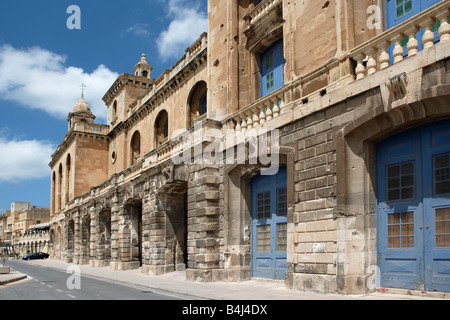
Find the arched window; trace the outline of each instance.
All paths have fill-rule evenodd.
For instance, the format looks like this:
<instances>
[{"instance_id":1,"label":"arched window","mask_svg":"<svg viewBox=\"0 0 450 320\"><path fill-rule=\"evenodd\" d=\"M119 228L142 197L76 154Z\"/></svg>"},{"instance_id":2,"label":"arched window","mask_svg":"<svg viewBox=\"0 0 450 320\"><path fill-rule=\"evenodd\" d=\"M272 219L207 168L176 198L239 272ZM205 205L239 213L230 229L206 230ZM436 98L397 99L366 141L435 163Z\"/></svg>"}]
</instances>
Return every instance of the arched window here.
<instances>
[{"instance_id":1,"label":"arched window","mask_svg":"<svg viewBox=\"0 0 450 320\"><path fill-rule=\"evenodd\" d=\"M58 174L58 204L57 211L60 211L62 208L62 189L63 177L63 173L62 164L60 164Z\"/></svg>"},{"instance_id":2,"label":"arched window","mask_svg":"<svg viewBox=\"0 0 450 320\"><path fill-rule=\"evenodd\" d=\"M57 172L53 171L52 180L52 197L51 201L52 209L52 213L55 213L57 211L56 204L56 173Z\"/></svg>"},{"instance_id":3,"label":"arched window","mask_svg":"<svg viewBox=\"0 0 450 320\"><path fill-rule=\"evenodd\" d=\"M164 110L162 110L157 117L155 123L155 131L156 143L156 147L158 147L168 141L168 113Z\"/></svg>"},{"instance_id":4,"label":"arched window","mask_svg":"<svg viewBox=\"0 0 450 320\"><path fill-rule=\"evenodd\" d=\"M203 81L199 81L194 87L191 92L189 96L188 106L189 110L189 124L188 122L189 127L193 127L196 121L201 117L207 113L207 84Z\"/></svg>"},{"instance_id":5,"label":"arched window","mask_svg":"<svg viewBox=\"0 0 450 320\"><path fill-rule=\"evenodd\" d=\"M140 158L141 150L141 140L139 131L136 131L133 135L131 141L130 149L131 153L131 165L132 165L138 162Z\"/></svg>"},{"instance_id":6,"label":"arched window","mask_svg":"<svg viewBox=\"0 0 450 320\"><path fill-rule=\"evenodd\" d=\"M70 199L70 195L71 177L71 157L69 153L66 160L66 176L65 183L66 181L65 188L65 202L68 203Z\"/></svg>"},{"instance_id":7,"label":"arched window","mask_svg":"<svg viewBox=\"0 0 450 320\"><path fill-rule=\"evenodd\" d=\"M112 108L111 121L112 125L113 124L116 122L117 118L117 101L114 101Z\"/></svg>"}]
</instances>

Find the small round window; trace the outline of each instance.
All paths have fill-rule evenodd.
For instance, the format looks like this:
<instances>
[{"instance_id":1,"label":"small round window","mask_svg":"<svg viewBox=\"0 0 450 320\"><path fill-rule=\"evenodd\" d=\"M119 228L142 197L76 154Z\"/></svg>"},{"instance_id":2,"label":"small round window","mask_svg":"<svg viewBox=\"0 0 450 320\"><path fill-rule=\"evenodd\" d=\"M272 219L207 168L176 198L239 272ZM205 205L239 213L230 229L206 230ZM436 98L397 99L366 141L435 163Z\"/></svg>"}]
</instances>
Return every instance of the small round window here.
<instances>
[{"instance_id":1,"label":"small round window","mask_svg":"<svg viewBox=\"0 0 450 320\"><path fill-rule=\"evenodd\" d=\"M115 163L117 158L116 151L113 151L111 155L111 160L113 164Z\"/></svg>"}]
</instances>

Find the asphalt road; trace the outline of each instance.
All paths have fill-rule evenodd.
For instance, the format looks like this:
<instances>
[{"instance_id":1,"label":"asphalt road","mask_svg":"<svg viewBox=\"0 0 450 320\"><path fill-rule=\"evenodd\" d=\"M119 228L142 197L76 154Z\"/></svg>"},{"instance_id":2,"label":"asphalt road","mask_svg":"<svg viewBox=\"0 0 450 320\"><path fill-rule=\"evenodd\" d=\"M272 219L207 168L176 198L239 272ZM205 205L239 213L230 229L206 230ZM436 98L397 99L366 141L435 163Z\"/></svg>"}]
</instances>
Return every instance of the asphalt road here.
<instances>
[{"instance_id":1,"label":"asphalt road","mask_svg":"<svg viewBox=\"0 0 450 320\"><path fill-rule=\"evenodd\" d=\"M189 300L194 298L148 288L125 284L117 282L80 275L75 272L71 274L59 270L32 265L24 261L11 260L7 262L10 267L28 276L26 280L11 284L0 288L0 300L108 300Z\"/></svg>"}]
</instances>

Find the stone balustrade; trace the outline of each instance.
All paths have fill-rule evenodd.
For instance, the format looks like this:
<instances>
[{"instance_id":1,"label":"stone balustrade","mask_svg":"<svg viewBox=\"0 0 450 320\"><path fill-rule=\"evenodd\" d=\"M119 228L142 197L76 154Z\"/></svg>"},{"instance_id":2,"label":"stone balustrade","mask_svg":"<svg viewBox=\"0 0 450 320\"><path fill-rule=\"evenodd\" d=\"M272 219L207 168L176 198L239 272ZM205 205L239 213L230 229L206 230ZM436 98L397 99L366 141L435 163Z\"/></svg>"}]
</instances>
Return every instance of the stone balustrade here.
<instances>
[{"instance_id":1,"label":"stone balustrade","mask_svg":"<svg viewBox=\"0 0 450 320\"><path fill-rule=\"evenodd\" d=\"M89 124L85 126L85 131L91 133L106 134L110 133L109 132L110 127L107 125L96 124L92 124L92 125Z\"/></svg>"},{"instance_id":2,"label":"stone balustrade","mask_svg":"<svg viewBox=\"0 0 450 320\"><path fill-rule=\"evenodd\" d=\"M289 89L288 85L283 87L260 99L234 114L225 119L226 128L244 132L250 129L258 126L280 115L284 106L284 100L285 92Z\"/></svg>"},{"instance_id":3,"label":"stone balustrade","mask_svg":"<svg viewBox=\"0 0 450 320\"><path fill-rule=\"evenodd\" d=\"M278 5L282 3L282 1L280 0L263 0L252 10L246 15L245 19L249 20L251 24L254 24L263 17L267 15L270 11Z\"/></svg>"},{"instance_id":4,"label":"stone balustrade","mask_svg":"<svg viewBox=\"0 0 450 320\"><path fill-rule=\"evenodd\" d=\"M18 241L29 241L40 240L49 238L49 231L44 231L40 232L37 232L25 235L20 236L17 240Z\"/></svg>"},{"instance_id":5,"label":"stone balustrade","mask_svg":"<svg viewBox=\"0 0 450 320\"><path fill-rule=\"evenodd\" d=\"M424 50L435 45L436 36L432 29L440 20L440 25L437 32L440 41L445 41L450 39L450 27L449 23L450 9L450 0L445 0L429 8L398 25L382 33L352 50L350 56L356 63L355 73L357 80L374 73L379 70L387 68L391 63L395 64L408 57L416 55L419 49L419 40L422 41ZM421 39L416 39L416 35L421 28L423 31L423 35ZM389 53L389 49L393 43L392 60ZM405 48L401 43L407 39L406 48L406 56L405 53Z\"/></svg>"}]
</instances>

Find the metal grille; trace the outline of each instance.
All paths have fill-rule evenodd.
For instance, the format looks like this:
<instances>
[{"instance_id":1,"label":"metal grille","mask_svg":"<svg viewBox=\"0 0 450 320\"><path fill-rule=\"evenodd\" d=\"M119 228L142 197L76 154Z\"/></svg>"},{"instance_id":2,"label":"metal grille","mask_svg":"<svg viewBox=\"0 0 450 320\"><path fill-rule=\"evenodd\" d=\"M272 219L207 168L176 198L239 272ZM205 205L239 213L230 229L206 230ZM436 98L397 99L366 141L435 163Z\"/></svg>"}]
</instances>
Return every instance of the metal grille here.
<instances>
[{"instance_id":1,"label":"metal grille","mask_svg":"<svg viewBox=\"0 0 450 320\"><path fill-rule=\"evenodd\" d=\"M436 226L436 247L450 247L450 208L444 208L440 209L436 209L436 218L435 222Z\"/></svg>"},{"instance_id":2,"label":"metal grille","mask_svg":"<svg viewBox=\"0 0 450 320\"><path fill-rule=\"evenodd\" d=\"M277 216L282 217L288 216L287 215L287 195L286 188L282 188L277 190Z\"/></svg>"},{"instance_id":3,"label":"metal grille","mask_svg":"<svg viewBox=\"0 0 450 320\"><path fill-rule=\"evenodd\" d=\"M414 162L409 162L407 163L392 165L387 167L387 180L388 184L387 189L387 197L388 201L405 200L414 199Z\"/></svg>"},{"instance_id":4,"label":"metal grille","mask_svg":"<svg viewBox=\"0 0 450 320\"><path fill-rule=\"evenodd\" d=\"M437 195L450 193L450 154L445 154L443 155L439 155L434 157L434 194Z\"/></svg>"},{"instance_id":5,"label":"metal grille","mask_svg":"<svg viewBox=\"0 0 450 320\"><path fill-rule=\"evenodd\" d=\"M403 212L401 213L393 213L388 215L388 248L414 248L414 212Z\"/></svg>"},{"instance_id":6,"label":"metal grille","mask_svg":"<svg viewBox=\"0 0 450 320\"><path fill-rule=\"evenodd\" d=\"M263 193L259 193L257 196L257 213L258 219L265 219L270 218L270 192L267 192Z\"/></svg>"},{"instance_id":7,"label":"metal grille","mask_svg":"<svg viewBox=\"0 0 450 320\"><path fill-rule=\"evenodd\" d=\"M257 226L257 251L260 252L270 252L271 240L271 229L270 225L264 225L260 226Z\"/></svg>"},{"instance_id":8,"label":"metal grille","mask_svg":"<svg viewBox=\"0 0 450 320\"><path fill-rule=\"evenodd\" d=\"M277 251L286 251L287 249L287 223L279 223L281 224L277 224Z\"/></svg>"}]
</instances>

